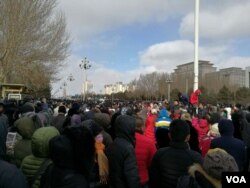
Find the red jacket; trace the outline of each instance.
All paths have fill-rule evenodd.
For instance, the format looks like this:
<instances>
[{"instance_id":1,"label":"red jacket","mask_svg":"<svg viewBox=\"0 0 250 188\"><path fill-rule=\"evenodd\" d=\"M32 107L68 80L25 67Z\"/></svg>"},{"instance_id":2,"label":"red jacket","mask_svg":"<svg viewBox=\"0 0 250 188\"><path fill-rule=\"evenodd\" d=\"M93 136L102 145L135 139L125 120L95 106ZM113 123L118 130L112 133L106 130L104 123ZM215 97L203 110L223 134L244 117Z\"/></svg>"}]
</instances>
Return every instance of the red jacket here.
<instances>
[{"instance_id":1,"label":"red jacket","mask_svg":"<svg viewBox=\"0 0 250 188\"><path fill-rule=\"evenodd\" d=\"M200 148L202 153L202 157L204 158L210 148L211 142L214 138L215 138L217 137L209 136L205 136L205 137L201 139L200 144Z\"/></svg>"},{"instance_id":2,"label":"red jacket","mask_svg":"<svg viewBox=\"0 0 250 188\"><path fill-rule=\"evenodd\" d=\"M205 137L209 129L209 124L207 120L205 119L199 119L196 117L195 116L192 120L192 124L195 129L197 130L199 143L200 143L201 139ZM200 147L201 149L201 146Z\"/></svg>"},{"instance_id":3,"label":"red jacket","mask_svg":"<svg viewBox=\"0 0 250 188\"><path fill-rule=\"evenodd\" d=\"M136 157L139 173L140 179L140 183L143 184L147 183L149 180L149 170L151 163L152 160L156 152L156 147L155 145L150 139L143 135L138 133L136 133L135 138L136 138L136 142L135 151Z\"/></svg>"},{"instance_id":4,"label":"red jacket","mask_svg":"<svg viewBox=\"0 0 250 188\"><path fill-rule=\"evenodd\" d=\"M149 114L146 120L146 124L144 132L144 135L147 137L156 144L155 131L155 122L157 118L157 116L153 114Z\"/></svg>"},{"instance_id":5,"label":"red jacket","mask_svg":"<svg viewBox=\"0 0 250 188\"><path fill-rule=\"evenodd\" d=\"M190 97L190 102L192 105L197 104L198 104L198 99L199 101L198 97L201 93L202 92L198 89L192 93Z\"/></svg>"}]
</instances>

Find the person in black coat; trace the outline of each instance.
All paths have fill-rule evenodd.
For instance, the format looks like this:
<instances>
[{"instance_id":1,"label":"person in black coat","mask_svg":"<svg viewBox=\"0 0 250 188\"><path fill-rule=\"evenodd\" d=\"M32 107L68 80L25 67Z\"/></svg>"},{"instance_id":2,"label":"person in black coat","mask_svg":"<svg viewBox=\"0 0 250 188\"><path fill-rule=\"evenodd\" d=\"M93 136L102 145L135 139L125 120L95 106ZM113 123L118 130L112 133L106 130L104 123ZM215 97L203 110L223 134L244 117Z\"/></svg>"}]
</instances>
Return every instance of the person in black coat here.
<instances>
[{"instance_id":1,"label":"person in black coat","mask_svg":"<svg viewBox=\"0 0 250 188\"><path fill-rule=\"evenodd\" d=\"M6 160L6 142L8 131L8 119L6 115L4 113L4 104L2 103L0 103L0 159L2 159Z\"/></svg>"},{"instance_id":2,"label":"person in black coat","mask_svg":"<svg viewBox=\"0 0 250 188\"><path fill-rule=\"evenodd\" d=\"M235 160L238 166L240 171L242 171L243 170L246 163L246 151L244 142L241 140L236 138L235 139L233 135L234 133L234 126L232 121L227 119L223 119L219 122L218 126L221 137L213 139L210 146L211 149L218 148L224 149L227 152L234 157Z\"/></svg>"},{"instance_id":3,"label":"person in black coat","mask_svg":"<svg viewBox=\"0 0 250 188\"><path fill-rule=\"evenodd\" d=\"M109 161L110 174L109 178L110 186L112 188L140 188L139 176L137 166L135 153L134 149L135 145L135 128L136 122L134 117L127 115L120 115L115 122L115 131L116 137L114 141L108 149L107 154Z\"/></svg>"},{"instance_id":4,"label":"person in black coat","mask_svg":"<svg viewBox=\"0 0 250 188\"><path fill-rule=\"evenodd\" d=\"M153 159L152 164L150 169L150 173L149 188L164 188L166 187L171 188L175 188L177 184L179 177L183 176L188 174L188 169L192 164L196 163L201 164L203 159L199 153L189 149L188 141L190 136L190 129L188 124L183 120L178 119L171 122L169 131L170 131L169 135L170 139L170 146L166 148L159 149Z\"/></svg>"},{"instance_id":5,"label":"person in black coat","mask_svg":"<svg viewBox=\"0 0 250 188\"><path fill-rule=\"evenodd\" d=\"M49 148L50 156L53 162L53 165L49 166L46 171L42 177L41 182L41 188L50 186L52 188L89 188L89 179L92 169L94 165L94 159L95 149L94 145L95 141L89 129L81 125L76 125L71 127L66 128L62 135L55 137L51 140L49 144Z\"/></svg>"},{"instance_id":6,"label":"person in black coat","mask_svg":"<svg viewBox=\"0 0 250 188\"><path fill-rule=\"evenodd\" d=\"M15 187L22 188L28 188L28 185L25 177L21 172L21 171L17 169L14 165L8 163L0 159L0 187L9 188L17 188Z\"/></svg>"}]
</instances>

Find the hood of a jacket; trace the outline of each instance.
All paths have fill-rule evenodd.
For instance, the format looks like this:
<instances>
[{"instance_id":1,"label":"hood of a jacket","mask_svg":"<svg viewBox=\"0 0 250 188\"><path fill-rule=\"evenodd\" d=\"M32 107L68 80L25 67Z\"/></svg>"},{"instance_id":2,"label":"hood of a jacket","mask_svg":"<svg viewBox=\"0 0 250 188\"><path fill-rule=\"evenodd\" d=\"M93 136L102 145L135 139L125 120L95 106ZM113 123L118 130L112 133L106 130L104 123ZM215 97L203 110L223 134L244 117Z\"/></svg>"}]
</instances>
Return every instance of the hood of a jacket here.
<instances>
[{"instance_id":1,"label":"hood of a jacket","mask_svg":"<svg viewBox=\"0 0 250 188\"><path fill-rule=\"evenodd\" d=\"M169 118L169 117L168 113L166 109L161 109L159 113L159 118L163 118L164 117Z\"/></svg>"},{"instance_id":2,"label":"hood of a jacket","mask_svg":"<svg viewBox=\"0 0 250 188\"><path fill-rule=\"evenodd\" d=\"M207 128L208 126L208 121L205 119L200 119L199 122L199 127L202 128Z\"/></svg>"},{"instance_id":3,"label":"hood of a jacket","mask_svg":"<svg viewBox=\"0 0 250 188\"><path fill-rule=\"evenodd\" d=\"M49 141L54 137L60 134L58 130L54 127L42 127L44 128L40 128L35 131L31 139L31 142L32 152L34 156L42 158L47 158L49 155Z\"/></svg>"},{"instance_id":4,"label":"hood of a jacket","mask_svg":"<svg viewBox=\"0 0 250 188\"><path fill-rule=\"evenodd\" d=\"M134 117L133 116L125 115L121 115L119 116L118 116L115 122L115 131L116 137L125 139L126 140L132 144L134 147L135 145L135 131L136 121Z\"/></svg>"},{"instance_id":5,"label":"hood of a jacket","mask_svg":"<svg viewBox=\"0 0 250 188\"><path fill-rule=\"evenodd\" d=\"M194 93L197 95L200 95L201 93L201 92L198 88L197 91L196 89Z\"/></svg>"},{"instance_id":6,"label":"hood of a jacket","mask_svg":"<svg viewBox=\"0 0 250 188\"><path fill-rule=\"evenodd\" d=\"M70 139L65 135L60 135L51 139L49 143L49 149L50 157L55 165L59 167L71 169L74 169L74 163L73 150Z\"/></svg>"},{"instance_id":7,"label":"hood of a jacket","mask_svg":"<svg viewBox=\"0 0 250 188\"><path fill-rule=\"evenodd\" d=\"M27 117L23 117L21 118L15 122L15 127L17 128L17 132L21 135L23 139L31 139L32 136L35 131L34 120L33 122L32 118Z\"/></svg>"},{"instance_id":8,"label":"hood of a jacket","mask_svg":"<svg viewBox=\"0 0 250 188\"><path fill-rule=\"evenodd\" d=\"M234 126L232 121L227 119L222 119L219 123L218 128L219 126L219 131L222 137L223 136L233 136L234 132Z\"/></svg>"}]
</instances>

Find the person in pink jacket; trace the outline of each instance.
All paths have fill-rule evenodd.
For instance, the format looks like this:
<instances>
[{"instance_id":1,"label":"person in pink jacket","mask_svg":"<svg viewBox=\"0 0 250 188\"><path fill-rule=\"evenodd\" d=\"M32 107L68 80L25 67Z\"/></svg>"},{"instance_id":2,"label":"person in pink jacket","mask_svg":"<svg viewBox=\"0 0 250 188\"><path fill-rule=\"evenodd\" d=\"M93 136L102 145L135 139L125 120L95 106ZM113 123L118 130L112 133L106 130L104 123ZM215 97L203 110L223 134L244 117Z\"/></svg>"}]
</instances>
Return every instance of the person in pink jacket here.
<instances>
[{"instance_id":1,"label":"person in pink jacket","mask_svg":"<svg viewBox=\"0 0 250 188\"><path fill-rule=\"evenodd\" d=\"M207 133L209 129L209 123L206 116L208 115L205 115L200 119L197 117L196 116L192 118L192 123L193 127L197 130L199 143L200 148L201 148L200 143L201 139L206 136Z\"/></svg>"},{"instance_id":2,"label":"person in pink jacket","mask_svg":"<svg viewBox=\"0 0 250 188\"><path fill-rule=\"evenodd\" d=\"M135 151L137 164L139 172L140 182L140 183L142 186L142 188L147 187L149 179L149 169L151 165L151 162L157 150L154 142L150 139L143 135L144 127L145 127L144 124L143 119L139 117L136 117L136 135L135 133L136 142Z\"/></svg>"}]
</instances>

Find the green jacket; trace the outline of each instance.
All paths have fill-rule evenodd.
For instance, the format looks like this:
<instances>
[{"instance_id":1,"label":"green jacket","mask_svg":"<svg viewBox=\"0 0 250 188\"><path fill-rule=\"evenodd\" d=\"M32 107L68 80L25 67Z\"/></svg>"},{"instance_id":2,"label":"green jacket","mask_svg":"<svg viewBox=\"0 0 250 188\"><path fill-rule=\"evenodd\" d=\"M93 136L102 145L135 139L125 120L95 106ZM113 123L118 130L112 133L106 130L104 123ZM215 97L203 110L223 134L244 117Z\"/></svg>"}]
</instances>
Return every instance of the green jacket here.
<instances>
[{"instance_id":1,"label":"green jacket","mask_svg":"<svg viewBox=\"0 0 250 188\"><path fill-rule=\"evenodd\" d=\"M16 121L14 125L17 129L18 135L19 133L22 137L22 139L17 141L14 147L14 154L15 155L11 156L11 163L15 164L18 168L19 168L23 159L27 156L31 154L32 154L31 147L31 138L34 132L35 132L35 128L34 123L32 119L28 117L22 117Z\"/></svg>"},{"instance_id":2,"label":"green jacket","mask_svg":"<svg viewBox=\"0 0 250 188\"><path fill-rule=\"evenodd\" d=\"M32 155L30 155L24 158L21 165L21 169L24 174L27 178L28 182L30 183L32 188L39 188L40 186L40 180L41 176L40 175L35 179L37 180L33 180L37 171L45 160L47 160L49 155L49 143L50 139L58 135L60 135L59 134L58 130L54 127L42 127L44 128L40 128L35 131L32 137L31 142Z\"/></svg>"}]
</instances>

